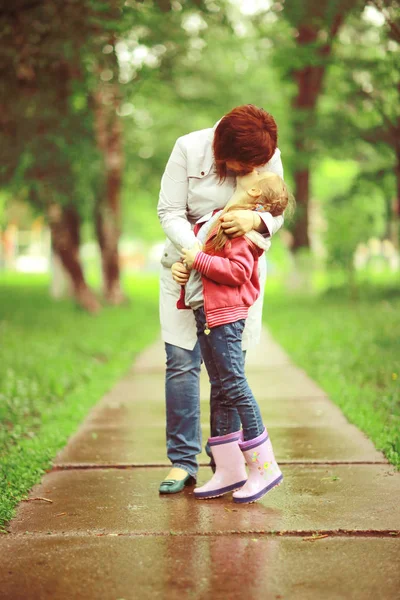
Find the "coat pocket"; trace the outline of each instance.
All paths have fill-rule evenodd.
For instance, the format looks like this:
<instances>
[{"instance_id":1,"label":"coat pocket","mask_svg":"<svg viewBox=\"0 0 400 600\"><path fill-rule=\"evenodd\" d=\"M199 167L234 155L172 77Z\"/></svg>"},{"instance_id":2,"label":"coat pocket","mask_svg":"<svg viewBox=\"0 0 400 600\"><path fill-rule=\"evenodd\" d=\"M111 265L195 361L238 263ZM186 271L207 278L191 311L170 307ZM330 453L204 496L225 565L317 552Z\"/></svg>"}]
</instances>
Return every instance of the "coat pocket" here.
<instances>
[{"instance_id":1,"label":"coat pocket","mask_svg":"<svg viewBox=\"0 0 400 600\"><path fill-rule=\"evenodd\" d=\"M181 259L180 254L173 244L168 239L164 246L161 261L162 266L167 268L171 268L173 264Z\"/></svg>"}]
</instances>

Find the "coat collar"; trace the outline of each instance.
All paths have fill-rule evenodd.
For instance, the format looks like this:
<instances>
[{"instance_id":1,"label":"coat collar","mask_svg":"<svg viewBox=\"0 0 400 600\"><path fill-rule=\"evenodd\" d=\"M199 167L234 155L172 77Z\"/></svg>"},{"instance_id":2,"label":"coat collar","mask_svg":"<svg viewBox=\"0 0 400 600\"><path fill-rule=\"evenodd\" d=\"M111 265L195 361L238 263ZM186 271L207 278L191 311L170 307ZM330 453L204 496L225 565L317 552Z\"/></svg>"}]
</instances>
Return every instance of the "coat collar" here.
<instances>
[{"instance_id":1,"label":"coat collar","mask_svg":"<svg viewBox=\"0 0 400 600\"><path fill-rule=\"evenodd\" d=\"M215 131L217 127L221 120L220 118L210 130L208 138L208 142L203 161L201 171L208 175L211 169L215 164L213 149L213 140Z\"/></svg>"}]
</instances>

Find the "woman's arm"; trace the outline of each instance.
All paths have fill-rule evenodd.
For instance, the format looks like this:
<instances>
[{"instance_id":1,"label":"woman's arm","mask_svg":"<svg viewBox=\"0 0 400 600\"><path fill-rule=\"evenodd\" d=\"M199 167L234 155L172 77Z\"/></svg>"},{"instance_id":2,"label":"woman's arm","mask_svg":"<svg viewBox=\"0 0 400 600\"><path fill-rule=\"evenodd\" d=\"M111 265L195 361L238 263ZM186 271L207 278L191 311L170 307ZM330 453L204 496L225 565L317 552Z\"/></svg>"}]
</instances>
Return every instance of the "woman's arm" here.
<instances>
[{"instance_id":1,"label":"woman's arm","mask_svg":"<svg viewBox=\"0 0 400 600\"><path fill-rule=\"evenodd\" d=\"M221 218L222 227L227 235L232 238L236 238L244 235L253 229L258 232L269 237L275 233L282 225L285 217L281 216L274 217L268 212L259 213L248 209L250 210L244 210L230 211L224 214Z\"/></svg>"},{"instance_id":2,"label":"woman's arm","mask_svg":"<svg viewBox=\"0 0 400 600\"><path fill-rule=\"evenodd\" d=\"M159 219L162 227L165 233L179 251L183 247L189 248L194 245L196 239L186 215L188 187L188 183L186 161L186 153L180 137L175 144L163 175L161 182L161 186L159 200L157 210Z\"/></svg>"}]
</instances>

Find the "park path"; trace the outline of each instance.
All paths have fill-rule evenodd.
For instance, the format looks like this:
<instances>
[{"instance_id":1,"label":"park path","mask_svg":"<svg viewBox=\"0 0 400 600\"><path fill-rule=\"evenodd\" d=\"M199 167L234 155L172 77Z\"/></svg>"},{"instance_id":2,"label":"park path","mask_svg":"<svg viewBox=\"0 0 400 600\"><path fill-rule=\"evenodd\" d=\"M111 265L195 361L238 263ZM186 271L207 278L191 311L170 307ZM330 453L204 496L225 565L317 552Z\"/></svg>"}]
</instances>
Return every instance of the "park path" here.
<instances>
[{"instance_id":1,"label":"park path","mask_svg":"<svg viewBox=\"0 0 400 600\"><path fill-rule=\"evenodd\" d=\"M164 352L160 341L142 353L129 373L102 399L54 461L54 467L30 493L30 498L43 497L52 501L34 500L19 504L17 515L9 525L9 534L0 537L0 596L2 600L59 600L204 599L370 600L394 600L400 598L400 476L357 428L350 424L322 390L299 369L264 330L261 344L248 354L247 367L250 383L259 401L285 479L283 484L257 503L245 506L234 505L230 496L208 501L195 500L192 487L174 496L158 496L158 486L167 471L164 429ZM203 438L207 435L207 380L202 374ZM209 467L201 466L199 481L204 482L210 475ZM205 466L205 453L199 458Z\"/></svg>"}]
</instances>

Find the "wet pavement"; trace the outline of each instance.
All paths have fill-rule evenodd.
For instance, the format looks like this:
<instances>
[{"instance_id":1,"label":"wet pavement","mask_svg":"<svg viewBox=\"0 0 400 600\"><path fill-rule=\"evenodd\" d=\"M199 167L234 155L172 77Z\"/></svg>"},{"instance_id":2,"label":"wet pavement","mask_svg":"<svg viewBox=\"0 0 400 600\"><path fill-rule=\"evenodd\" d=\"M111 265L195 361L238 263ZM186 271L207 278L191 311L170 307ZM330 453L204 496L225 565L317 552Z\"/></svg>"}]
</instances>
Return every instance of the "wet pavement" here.
<instances>
[{"instance_id":1,"label":"wet pavement","mask_svg":"<svg viewBox=\"0 0 400 600\"><path fill-rule=\"evenodd\" d=\"M254 505L234 505L231 496L201 502L193 497L193 486L173 496L159 496L158 487L169 468L165 455L164 354L161 342L150 347L139 357L131 371L99 403L54 461L54 466L30 492L31 501L20 503L16 516L8 526L9 534L0 537L0 598L6 600L129 600L138 598L247 600L394 599L400 598L400 476L357 428L350 424L317 385L295 366L265 332L260 346L247 354L248 379L259 401L284 477L283 484ZM203 437L206 441L208 416L207 379L203 373L201 386ZM199 482L205 482L211 474L209 467L200 467ZM208 459L203 451L199 459L204 466Z\"/></svg>"}]
</instances>

